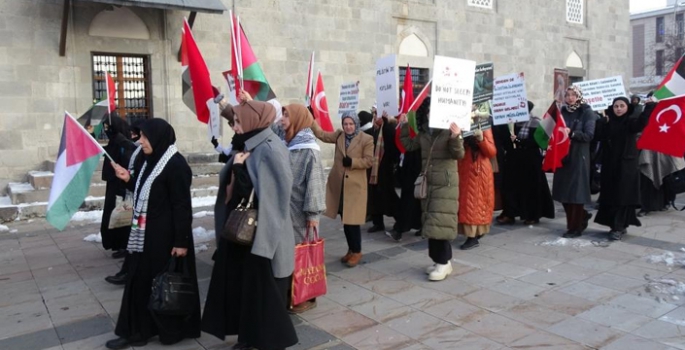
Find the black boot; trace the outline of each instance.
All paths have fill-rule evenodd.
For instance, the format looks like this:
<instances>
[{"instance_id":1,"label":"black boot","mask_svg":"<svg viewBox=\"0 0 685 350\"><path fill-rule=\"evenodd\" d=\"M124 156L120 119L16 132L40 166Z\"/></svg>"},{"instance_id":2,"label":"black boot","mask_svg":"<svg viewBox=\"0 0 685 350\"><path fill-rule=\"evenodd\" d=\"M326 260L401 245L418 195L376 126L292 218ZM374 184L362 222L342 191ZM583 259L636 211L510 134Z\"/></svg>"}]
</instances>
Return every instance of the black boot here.
<instances>
[{"instance_id":1,"label":"black boot","mask_svg":"<svg viewBox=\"0 0 685 350\"><path fill-rule=\"evenodd\" d=\"M115 251L112 255L112 258L117 259L125 258L126 254L127 254L127 250L125 249Z\"/></svg>"},{"instance_id":2,"label":"black boot","mask_svg":"<svg viewBox=\"0 0 685 350\"><path fill-rule=\"evenodd\" d=\"M561 237L566 238L576 238L581 236L582 235L581 231L571 230L569 230Z\"/></svg>"},{"instance_id":3,"label":"black boot","mask_svg":"<svg viewBox=\"0 0 685 350\"><path fill-rule=\"evenodd\" d=\"M618 241L622 240L623 234L624 236L627 232L627 230L626 229L623 229L619 230L611 230L609 233L609 240L614 241Z\"/></svg>"},{"instance_id":4,"label":"black boot","mask_svg":"<svg viewBox=\"0 0 685 350\"><path fill-rule=\"evenodd\" d=\"M378 232L385 231L385 229L384 225L374 225L370 228L369 228L367 232L369 233L373 233Z\"/></svg>"},{"instance_id":5,"label":"black boot","mask_svg":"<svg viewBox=\"0 0 685 350\"><path fill-rule=\"evenodd\" d=\"M475 248L479 246L479 242L478 238L474 238L470 237L465 241L465 243L460 246L460 249L463 250L469 250Z\"/></svg>"},{"instance_id":6,"label":"black boot","mask_svg":"<svg viewBox=\"0 0 685 350\"><path fill-rule=\"evenodd\" d=\"M586 230L589 224L589 222L593 215L590 213L586 211L585 214L585 216L582 227L582 231Z\"/></svg>"},{"instance_id":7,"label":"black boot","mask_svg":"<svg viewBox=\"0 0 685 350\"><path fill-rule=\"evenodd\" d=\"M392 230L388 232L386 230L385 234L389 237L396 241L396 242L400 242L402 239L402 237L403 233L393 229L394 230Z\"/></svg>"},{"instance_id":8,"label":"black boot","mask_svg":"<svg viewBox=\"0 0 685 350\"><path fill-rule=\"evenodd\" d=\"M141 347L147 345L147 341L137 337L125 338L122 337L112 340L106 342L106 347L113 350L124 349L128 348L132 346L137 347Z\"/></svg>"},{"instance_id":9,"label":"black boot","mask_svg":"<svg viewBox=\"0 0 685 350\"><path fill-rule=\"evenodd\" d=\"M122 273L120 272L113 276L109 276L105 278L105 281L115 285L123 285L126 283L127 279L127 274L126 272Z\"/></svg>"}]
</instances>

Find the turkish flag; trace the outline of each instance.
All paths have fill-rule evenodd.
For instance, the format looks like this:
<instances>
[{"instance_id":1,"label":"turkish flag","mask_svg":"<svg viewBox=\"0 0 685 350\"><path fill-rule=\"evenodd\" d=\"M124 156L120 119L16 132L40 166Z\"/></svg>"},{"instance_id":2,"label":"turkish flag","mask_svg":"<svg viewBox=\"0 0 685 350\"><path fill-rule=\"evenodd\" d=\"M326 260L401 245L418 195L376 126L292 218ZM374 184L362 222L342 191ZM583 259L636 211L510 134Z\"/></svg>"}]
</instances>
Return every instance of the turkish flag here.
<instances>
[{"instance_id":1,"label":"turkish flag","mask_svg":"<svg viewBox=\"0 0 685 350\"><path fill-rule=\"evenodd\" d=\"M673 98L665 99L658 102L651 114L649 121L637 143L638 149L645 149L654 151L677 157L683 157L685 154L685 119L683 115L685 108L685 95Z\"/></svg>"},{"instance_id":2,"label":"turkish flag","mask_svg":"<svg viewBox=\"0 0 685 350\"><path fill-rule=\"evenodd\" d=\"M557 169L563 166L562 160L567 156L570 150L570 140L569 135L565 133L566 125L562 115L557 107L556 102L553 102L543 118L543 120L554 121L553 126L552 133L549 137L548 145L542 167L543 171L550 171L554 173Z\"/></svg>"},{"instance_id":3,"label":"turkish flag","mask_svg":"<svg viewBox=\"0 0 685 350\"><path fill-rule=\"evenodd\" d=\"M323 131L332 132L334 129L332 125L327 104L327 101L322 78L320 71L318 74L317 81L314 92L314 99L312 102L311 107L316 121Z\"/></svg>"}]
</instances>

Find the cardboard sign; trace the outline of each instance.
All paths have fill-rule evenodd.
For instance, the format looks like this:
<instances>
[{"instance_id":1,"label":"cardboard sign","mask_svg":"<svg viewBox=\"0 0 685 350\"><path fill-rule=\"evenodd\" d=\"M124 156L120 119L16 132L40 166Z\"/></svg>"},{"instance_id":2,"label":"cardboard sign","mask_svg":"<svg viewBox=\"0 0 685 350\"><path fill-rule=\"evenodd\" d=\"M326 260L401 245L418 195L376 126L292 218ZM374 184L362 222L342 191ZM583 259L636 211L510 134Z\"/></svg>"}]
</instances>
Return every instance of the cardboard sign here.
<instances>
[{"instance_id":1,"label":"cardboard sign","mask_svg":"<svg viewBox=\"0 0 685 350\"><path fill-rule=\"evenodd\" d=\"M553 90L554 100L560 105L564 104L564 100L565 92L569 85L569 77L568 70L564 69L555 68L554 73L554 83Z\"/></svg>"},{"instance_id":2,"label":"cardboard sign","mask_svg":"<svg viewBox=\"0 0 685 350\"><path fill-rule=\"evenodd\" d=\"M222 72L225 82L226 92L225 96L228 102L233 106L237 106L239 103L237 99L237 95L235 83L234 79L230 73L232 71L226 71Z\"/></svg>"},{"instance_id":3,"label":"cardboard sign","mask_svg":"<svg viewBox=\"0 0 685 350\"><path fill-rule=\"evenodd\" d=\"M471 111L473 100L473 92L476 63L472 61L442 56L435 56L434 64L433 77L431 87L431 109L429 127L441 129L449 129L450 124L454 122L463 130L469 130L471 123Z\"/></svg>"},{"instance_id":4,"label":"cardboard sign","mask_svg":"<svg viewBox=\"0 0 685 350\"><path fill-rule=\"evenodd\" d=\"M359 81L355 82L347 83L341 85L340 92L338 112L338 117L340 118L347 113L351 113L356 114L358 109L359 101Z\"/></svg>"},{"instance_id":5,"label":"cardboard sign","mask_svg":"<svg viewBox=\"0 0 685 350\"><path fill-rule=\"evenodd\" d=\"M587 103L591 106L594 111L602 111L612 104L613 100L617 97L626 96L624 84L621 76L616 76L602 79L578 82L572 85L577 86L583 91L583 96Z\"/></svg>"},{"instance_id":6,"label":"cardboard sign","mask_svg":"<svg viewBox=\"0 0 685 350\"><path fill-rule=\"evenodd\" d=\"M380 59L376 62L376 89L377 111L377 115L380 119L385 111L389 117L393 117L399 114L398 101L397 82L396 55L391 55Z\"/></svg>"},{"instance_id":7,"label":"cardboard sign","mask_svg":"<svg viewBox=\"0 0 685 350\"><path fill-rule=\"evenodd\" d=\"M527 99L524 72L506 75L496 78L494 82L494 90L492 107L493 125L499 125L530 120L530 118L527 106Z\"/></svg>"}]
</instances>

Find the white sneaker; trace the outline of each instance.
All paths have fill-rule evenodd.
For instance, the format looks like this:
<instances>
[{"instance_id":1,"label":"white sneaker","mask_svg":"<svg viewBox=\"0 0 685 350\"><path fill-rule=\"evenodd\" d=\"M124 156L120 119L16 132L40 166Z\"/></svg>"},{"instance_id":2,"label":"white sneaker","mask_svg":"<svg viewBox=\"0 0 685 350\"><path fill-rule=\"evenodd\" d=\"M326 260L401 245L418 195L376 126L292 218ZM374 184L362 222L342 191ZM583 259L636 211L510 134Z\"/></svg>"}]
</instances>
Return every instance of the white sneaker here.
<instances>
[{"instance_id":1,"label":"white sneaker","mask_svg":"<svg viewBox=\"0 0 685 350\"><path fill-rule=\"evenodd\" d=\"M436 266L438 264L434 264L432 265L428 267L427 267L425 271L427 275L430 275L434 270L435 272Z\"/></svg>"},{"instance_id":2,"label":"white sneaker","mask_svg":"<svg viewBox=\"0 0 685 350\"><path fill-rule=\"evenodd\" d=\"M447 276L451 274L453 270L451 265L451 261L446 264L436 264L435 270L430 273L429 276L429 280L432 281L439 281L444 280Z\"/></svg>"}]
</instances>

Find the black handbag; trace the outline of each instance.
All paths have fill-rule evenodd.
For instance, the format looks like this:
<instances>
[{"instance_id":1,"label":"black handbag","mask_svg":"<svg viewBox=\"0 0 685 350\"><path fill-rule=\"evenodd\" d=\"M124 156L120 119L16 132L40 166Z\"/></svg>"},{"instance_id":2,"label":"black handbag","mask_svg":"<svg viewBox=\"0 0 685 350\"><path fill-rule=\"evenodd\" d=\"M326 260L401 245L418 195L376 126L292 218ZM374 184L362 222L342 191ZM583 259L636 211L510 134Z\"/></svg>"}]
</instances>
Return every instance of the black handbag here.
<instances>
[{"instance_id":1,"label":"black handbag","mask_svg":"<svg viewBox=\"0 0 685 350\"><path fill-rule=\"evenodd\" d=\"M665 191L674 196L678 194L685 193L685 169L673 173L663 178L663 186ZM675 201L672 201L671 204L674 209L682 211L685 210L685 207L678 209L675 205Z\"/></svg>"},{"instance_id":2,"label":"black handbag","mask_svg":"<svg viewBox=\"0 0 685 350\"><path fill-rule=\"evenodd\" d=\"M189 272L187 262L185 258L180 258L172 257L169 261L164 271L159 274L153 279L152 286L152 290L148 305L150 311L155 314L162 315L189 315L194 312L197 305L198 297L194 279ZM180 261L180 272L176 263Z\"/></svg>"},{"instance_id":3,"label":"black handbag","mask_svg":"<svg viewBox=\"0 0 685 350\"><path fill-rule=\"evenodd\" d=\"M254 189L253 189L247 203L242 202L237 208L230 212L222 231L222 237L229 241L240 245L249 246L253 244L257 226L258 209L255 208L254 201Z\"/></svg>"}]
</instances>

